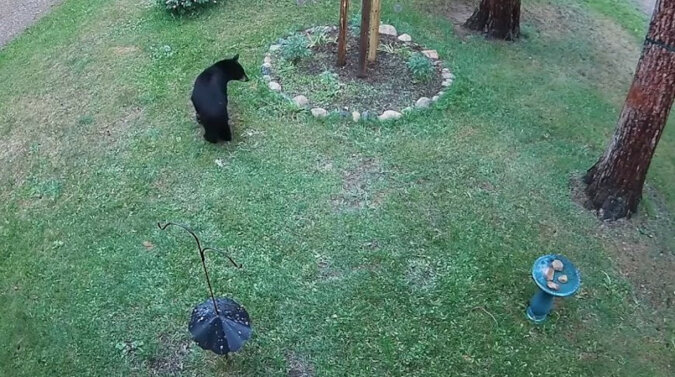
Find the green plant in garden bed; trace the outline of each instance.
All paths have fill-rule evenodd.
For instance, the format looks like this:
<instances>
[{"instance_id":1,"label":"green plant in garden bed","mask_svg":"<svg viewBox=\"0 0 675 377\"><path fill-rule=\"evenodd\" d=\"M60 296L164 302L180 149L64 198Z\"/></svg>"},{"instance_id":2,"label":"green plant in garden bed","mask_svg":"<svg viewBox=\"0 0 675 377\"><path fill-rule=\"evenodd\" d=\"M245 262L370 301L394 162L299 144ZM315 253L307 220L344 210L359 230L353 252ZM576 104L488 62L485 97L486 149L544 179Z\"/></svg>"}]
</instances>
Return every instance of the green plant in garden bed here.
<instances>
[{"instance_id":1,"label":"green plant in garden bed","mask_svg":"<svg viewBox=\"0 0 675 377\"><path fill-rule=\"evenodd\" d=\"M427 57L420 53L415 53L410 56L408 63L408 67L411 72L416 80L427 82L432 78L434 72L434 68L432 62Z\"/></svg>"},{"instance_id":2,"label":"green plant in garden bed","mask_svg":"<svg viewBox=\"0 0 675 377\"><path fill-rule=\"evenodd\" d=\"M393 54L397 52L397 48L396 48L395 44L391 43L381 43L378 49L380 51Z\"/></svg>"},{"instance_id":3,"label":"green plant in garden bed","mask_svg":"<svg viewBox=\"0 0 675 377\"><path fill-rule=\"evenodd\" d=\"M167 11L182 13L187 11L192 10L198 7L216 3L216 0L156 0L157 4L164 7Z\"/></svg>"},{"instance_id":4,"label":"green plant in garden bed","mask_svg":"<svg viewBox=\"0 0 675 377\"><path fill-rule=\"evenodd\" d=\"M286 40L283 44L281 50L281 57L286 60L294 64L296 64L303 58L311 56L311 52L309 49L309 39L302 35L297 34L289 37Z\"/></svg>"},{"instance_id":5,"label":"green plant in garden bed","mask_svg":"<svg viewBox=\"0 0 675 377\"><path fill-rule=\"evenodd\" d=\"M327 33L323 31L319 31L308 35L308 47L311 48L318 46L324 45L330 43L336 43L337 39L336 37L330 37Z\"/></svg>"}]
</instances>

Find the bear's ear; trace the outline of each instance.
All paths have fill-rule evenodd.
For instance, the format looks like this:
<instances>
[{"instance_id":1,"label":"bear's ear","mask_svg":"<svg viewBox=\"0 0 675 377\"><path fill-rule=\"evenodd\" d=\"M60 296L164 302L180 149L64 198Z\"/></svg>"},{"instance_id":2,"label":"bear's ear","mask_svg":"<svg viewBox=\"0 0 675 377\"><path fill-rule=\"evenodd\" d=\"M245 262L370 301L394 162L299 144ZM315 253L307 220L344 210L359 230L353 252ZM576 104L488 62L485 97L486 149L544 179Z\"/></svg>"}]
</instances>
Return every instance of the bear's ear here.
<instances>
[{"instance_id":1,"label":"bear's ear","mask_svg":"<svg viewBox=\"0 0 675 377\"><path fill-rule=\"evenodd\" d=\"M238 61L239 57L239 54L237 54L231 59L234 61Z\"/></svg>"}]
</instances>

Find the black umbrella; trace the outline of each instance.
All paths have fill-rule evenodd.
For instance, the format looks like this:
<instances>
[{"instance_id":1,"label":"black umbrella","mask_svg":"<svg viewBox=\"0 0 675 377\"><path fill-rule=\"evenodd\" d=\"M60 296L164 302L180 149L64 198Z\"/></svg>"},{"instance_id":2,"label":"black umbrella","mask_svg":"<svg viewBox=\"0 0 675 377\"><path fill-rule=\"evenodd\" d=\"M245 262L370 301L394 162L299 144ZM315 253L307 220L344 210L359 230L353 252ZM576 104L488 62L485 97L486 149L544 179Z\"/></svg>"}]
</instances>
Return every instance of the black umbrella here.
<instances>
[{"instance_id":1,"label":"black umbrella","mask_svg":"<svg viewBox=\"0 0 675 377\"><path fill-rule=\"evenodd\" d=\"M215 298L206 266L205 259L206 250L220 251L212 248L202 248L200 240L192 230L180 224L170 223L162 225L158 222L158 226L162 231L170 225L174 225L182 228L190 233L196 241L211 299L199 304L193 309L188 328L194 340L201 348L212 351L217 354L227 354L231 352L237 352L251 336L252 332L250 317L243 307L230 298ZM225 255L235 267L242 268L233 259Z\"/></svg>"}]
</instances>

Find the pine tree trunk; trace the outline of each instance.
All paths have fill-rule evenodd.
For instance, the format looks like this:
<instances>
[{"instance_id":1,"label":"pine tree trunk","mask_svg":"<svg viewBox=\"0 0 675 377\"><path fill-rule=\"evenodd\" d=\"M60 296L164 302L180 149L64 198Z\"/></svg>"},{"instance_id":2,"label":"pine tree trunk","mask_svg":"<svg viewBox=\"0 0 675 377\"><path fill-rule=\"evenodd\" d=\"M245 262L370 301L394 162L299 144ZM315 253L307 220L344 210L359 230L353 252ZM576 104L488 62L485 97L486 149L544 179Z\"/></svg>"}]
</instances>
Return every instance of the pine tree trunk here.
<instances>
[{"instance_id":1,"label":"pine tree trunk","mask_svg":"<svg viewBox=\"0 0 675 377\"><path fill-rule=\"evenodd\" d=\"M520 6L521 0L482 0L479 6L474 12L472 16L466 21L465 26L470 29L485 33L487 37L492 38L506 40L516 40L519 36Z\"/></svg>"},{"instance_id":2,"label":"pine tree trunk","mask_svg":"<svg viewBox=\"0 0 675 377\"><path fill-rule=\"evenodd\" d=\"M615 220L620 218L627 217L636 212L641 197L646 174L655 150L664 128L675 97L675 0L658 0L652 18L641 56L637 66L634 78L618 122L618 126L607 150L597 163L587 171L583 181L588 185L585 190L587 197L586 206L590 209L598 210L599 216L603 219Z\"/></svg>"}]
</instances>

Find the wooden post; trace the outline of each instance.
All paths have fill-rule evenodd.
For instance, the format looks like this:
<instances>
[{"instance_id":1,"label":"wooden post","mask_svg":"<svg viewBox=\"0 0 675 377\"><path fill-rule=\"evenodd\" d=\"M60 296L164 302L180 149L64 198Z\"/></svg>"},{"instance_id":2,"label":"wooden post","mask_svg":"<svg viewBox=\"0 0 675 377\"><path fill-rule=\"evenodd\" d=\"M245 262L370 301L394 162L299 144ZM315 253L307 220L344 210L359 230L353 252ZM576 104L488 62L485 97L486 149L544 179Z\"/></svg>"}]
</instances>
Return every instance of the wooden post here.
<instances>
[{"instance_id":1,"label":"wooden post","mask_svg":"<svg viewBox=\"0 0 675 377\"><path fill-rule=\"evenodd\" d=\"M349 0L341 0L340 7L339 33L338 38L338 55L337 66L344 66L346 63L346 51L347 45L346 40L348 12Z\"/></svg>"},{"instance_id":2,"label":"wooden post","mask_svg":"<svg viewBox=\"0 0 675 377\"><path fill-rule=\"evenodd\" d=\"M358 77L363 78L367 77L367 60L369 36L370 16L372 0L362 0L361 19L360 35L359 48L359 70Z\"/></svg>"},{"instance_id":3,"label":"wooden post","mask_svg":"<svg viewBox=\"0 0 675 377\"><path fill-rule=\"evenodd\" d=\"M381 0L372 0L372 5L370 13L370 34L368 56L368 62L375 62L377 54L377 50L379 46L379 34L380 18Z\"/></svg>"}]
</instances>

